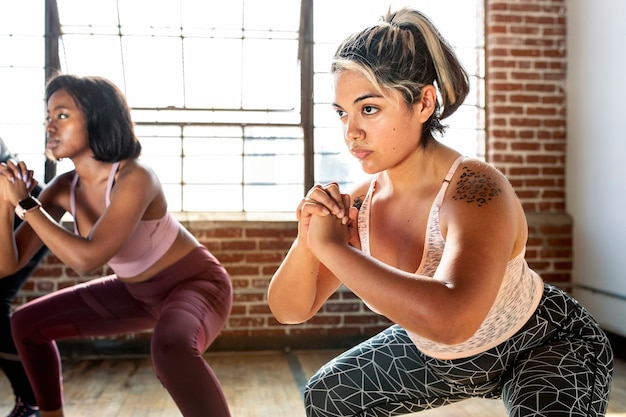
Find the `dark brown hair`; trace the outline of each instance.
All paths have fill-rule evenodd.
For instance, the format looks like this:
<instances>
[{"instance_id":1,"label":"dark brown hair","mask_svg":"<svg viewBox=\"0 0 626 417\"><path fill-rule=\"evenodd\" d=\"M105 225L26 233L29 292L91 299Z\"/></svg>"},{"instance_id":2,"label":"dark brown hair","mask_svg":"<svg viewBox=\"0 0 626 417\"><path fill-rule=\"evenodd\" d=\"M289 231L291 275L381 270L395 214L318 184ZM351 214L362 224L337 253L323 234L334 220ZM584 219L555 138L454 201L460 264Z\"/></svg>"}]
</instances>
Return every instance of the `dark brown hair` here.
<instances>
[{"instance_id":1,"label":"dark brown hair","mask_svg":"<svg viewBox=\"0 0 626 417\"><path fill-rule=\"evenodd\" d=\"M59 75L49 81L46 87L46 103L54 93L60 90L66 91L74 100L83 113L86 120L90 147L94 153L95 160L106 162L115 162L127 159L137 158L141 152L141 145L134 133L134 125L131 118L130 110L125 97L118 87L105 78L93 76L80 77L73 75Z\"/></svg>"}]
</instances>

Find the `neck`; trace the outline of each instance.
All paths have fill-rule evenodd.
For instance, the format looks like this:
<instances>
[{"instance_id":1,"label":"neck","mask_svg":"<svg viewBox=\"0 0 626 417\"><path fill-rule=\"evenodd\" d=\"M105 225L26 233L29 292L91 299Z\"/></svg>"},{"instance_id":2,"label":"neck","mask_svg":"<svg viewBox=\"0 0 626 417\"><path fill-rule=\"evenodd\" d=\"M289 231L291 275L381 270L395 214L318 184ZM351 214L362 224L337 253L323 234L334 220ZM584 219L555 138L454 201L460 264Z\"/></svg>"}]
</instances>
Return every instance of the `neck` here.
<instances>
[{"instance_id":1,"label":"neck","mask_svg":"<svg viewBox=\"0 0 626 417\"><path fill-rule=\"evenodd\" d=\"M97 184L103 181L107 181L112 167L112 163L101 162L91 158L88 160L83 160L78 163L74 160L75 170L83 183Z\"/></svg>"},{"instance_id":2,"label":"neck","mask_svg":"<svg viewBox=\"0 0 626 417\"><path fill-rule=\"evenodd\" d=\"M426 148L416 149L414 153L401 164L391 169L381 172L379 179L381 186L387 187L394 192L399 192L418 193L426 189L439 186L453 162L460 154L456 151L435 141L431 141Z\"/></svg>"}]
</instances>

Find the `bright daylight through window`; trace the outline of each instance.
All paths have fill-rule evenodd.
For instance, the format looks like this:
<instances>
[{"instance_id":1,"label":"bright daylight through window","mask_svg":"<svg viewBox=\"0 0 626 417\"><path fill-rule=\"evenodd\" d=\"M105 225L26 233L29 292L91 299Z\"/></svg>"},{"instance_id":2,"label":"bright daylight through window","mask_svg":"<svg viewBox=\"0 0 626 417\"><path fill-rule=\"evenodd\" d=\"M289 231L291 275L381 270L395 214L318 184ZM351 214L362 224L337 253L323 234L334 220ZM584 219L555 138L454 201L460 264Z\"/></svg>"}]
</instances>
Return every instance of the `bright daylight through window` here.
<instances>
[{"instance_id":1,"label":"bright daylight through window","mask_svg":"<svg viewBox=\"0 0 626 417\"><path fill-rule=\"evenodd\" d=\"M43 90L46 74L57 61L62 72L105 76L118 85L127 96L144 150L141 157L155 169L164 185L172 211L230 212L293 212L306 189L305 160L312 161L312 182L336 181L347 185L363 175L344 147L338 121L330 105L329 60L339 41L368 22L375 23L390 5L381 0L304 0L302 4L312 4L313 13L301 13L301 3L296 0L236 0L224 2L189 0L101 0L92 3L81 0L58 0L45 2L0 3L0 134L11 150L36 170L37 179L46 176ZM455 47L472 77L472 90L464 106L448 121L451 126L443 140L468 155L484 157L484 122L482 2L478 0L417 0L391 3L392 7L412 4L432 17ZM313 27L312 60L301 60L303 33L305 27ZM313 115L310 135L302 123L303 113ZM57 174L73 168L63 160L54 166ZM302 91L312 91L313 100L302 100ZM58 24L52 16L58 10ZM51 4L47 13L43 3Z\"/></svg>"}]
</instances>

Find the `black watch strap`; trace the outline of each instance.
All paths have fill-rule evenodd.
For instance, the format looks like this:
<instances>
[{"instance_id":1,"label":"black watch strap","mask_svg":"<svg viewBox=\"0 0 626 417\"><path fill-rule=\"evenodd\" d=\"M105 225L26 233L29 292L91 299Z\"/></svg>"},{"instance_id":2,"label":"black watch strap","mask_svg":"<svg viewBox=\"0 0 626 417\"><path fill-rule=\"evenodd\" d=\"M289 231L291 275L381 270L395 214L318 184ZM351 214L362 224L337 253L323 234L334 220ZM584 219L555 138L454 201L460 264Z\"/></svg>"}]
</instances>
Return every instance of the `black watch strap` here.
<instances>
[{"instance_id":1,"label":"black watch strap","mask_svg":"<svg viewBox=\"0 0 626 417\"><path fill-rule=\"evenodd\" d=\"M20 219L24 219L25 214L30 211L37 209L41 207L41 203L34 197L31 196L27 198L20 201L15 208L15 212Z\"/></svg>"}]
</instances>

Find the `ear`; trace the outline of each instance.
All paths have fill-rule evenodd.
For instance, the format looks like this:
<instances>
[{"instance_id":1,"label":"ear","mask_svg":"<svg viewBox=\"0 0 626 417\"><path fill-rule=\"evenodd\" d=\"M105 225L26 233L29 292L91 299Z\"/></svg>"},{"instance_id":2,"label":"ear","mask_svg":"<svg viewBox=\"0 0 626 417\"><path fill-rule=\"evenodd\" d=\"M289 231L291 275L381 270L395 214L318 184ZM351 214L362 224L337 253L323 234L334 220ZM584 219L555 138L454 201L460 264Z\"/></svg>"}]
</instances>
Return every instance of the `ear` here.
<instances>
[{"instance_id":1,"label":"ear","mask_svg":"<svg viewBox=\"0 0 626 417\"><path fill-rule=\"evenodd\" d=\"M422 123L426 122L431 116L435 110L435 107L437 98L437 94L436 90L434 86L429 84L422 88L421 96L419 101L416 105L415 109L419 114L419 121Z\"/></svg>"}]
</instances>

